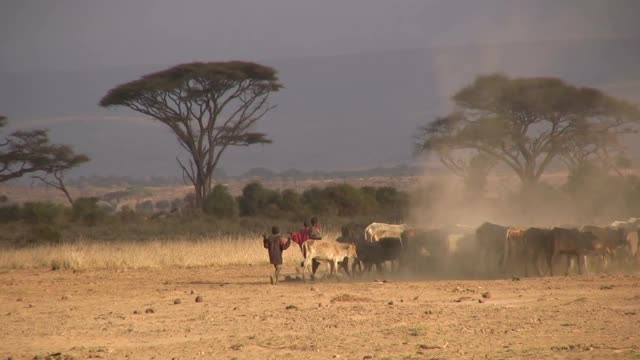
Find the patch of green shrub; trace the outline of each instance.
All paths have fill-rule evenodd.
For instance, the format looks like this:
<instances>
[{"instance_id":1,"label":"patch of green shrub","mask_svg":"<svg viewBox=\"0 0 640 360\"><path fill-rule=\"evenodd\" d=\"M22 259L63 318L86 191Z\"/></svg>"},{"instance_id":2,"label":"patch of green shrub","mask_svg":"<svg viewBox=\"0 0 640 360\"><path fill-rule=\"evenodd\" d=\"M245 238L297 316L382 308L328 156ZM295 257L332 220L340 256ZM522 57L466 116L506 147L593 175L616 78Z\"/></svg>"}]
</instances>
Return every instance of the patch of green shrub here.
<instances>
[{"instance_id":1,"label":"patch of green shrub","mask_svg":"<svg viewBox=\"0 0 640 360\"><path fill-rule=\"evenodd\" d=\"M229 192L226 186L218 183L211 191L204 200L203 211L207 214L222 218L230 218L235 217L238 213L238 208L235 199Z\"/></svg>"},{"instance_id":2,"label":"patch of green shrub","mask_svg":"<svg viewBox=\"0 0 640 360\"><path fill-rule=\"evenodd\" d=\"M153 213L155 208L154 205L153 201L149 200L147 200L142 202L135 205L135 211L137 212L149 214Z\"/></svg>"},{"instance_id":3,"label":"patch of green shrub","mask_svg":"<svg viewBox=\"0 0 640 360\"><path fill-rule=\"evenodd\" d=\"M17 221L21 219L21 210L19 206L17 205L10 205L8 206L0 206L0 222L8 222Z\"/></svg>"},{"instance_id":4,"label":"patch of green shrub","mask_svg":"<svg viewBox=\"0 0 640 360\"><path fill-rule=\"evenodd\" d=\"M262 184L258 182L251 182L244 187L241 194L237 199L240 215L245 216L254 216L261 215L276 216L280 209L281 196L279 192L270 189L264 188Z\"/></svg>"},{"instance_id":5,"label":"patch of green shrub","mask_svg":"<svg viewBox=\"0 0 640 360\"><path fill-rule=\"evenodd\" d=\"M77 222L81 222L86 225L93 226L106 217L106 214L102 208L98 204L99 199L95 197L82 197L75 200L73 204L72 211L72 220Z\"/></svg>"},{"instance_id":6,"label":"patch of green shrub","mask_svg":"<svg viewBox=\"0 0 640 360\"><path fill-rule=\"evenodd\" d=\"M38 243L44 242L58 244L62 239L62 233L56 225L46 224L41 224L35 226L31 228L31 234L33 242Z\"/></svg>"},{"instance_id":7,"label":"patch of green shrub","mask_svg":"<svg viewBox=\"0 0 640 360\"><path fill-rule=\"evenodd\" d=\"M60 205L48 202L27 202L23 204L22 213L22 217L27 223L34 224L53 224L59 221L65 209Z\"/></svg>"}]
</instances>

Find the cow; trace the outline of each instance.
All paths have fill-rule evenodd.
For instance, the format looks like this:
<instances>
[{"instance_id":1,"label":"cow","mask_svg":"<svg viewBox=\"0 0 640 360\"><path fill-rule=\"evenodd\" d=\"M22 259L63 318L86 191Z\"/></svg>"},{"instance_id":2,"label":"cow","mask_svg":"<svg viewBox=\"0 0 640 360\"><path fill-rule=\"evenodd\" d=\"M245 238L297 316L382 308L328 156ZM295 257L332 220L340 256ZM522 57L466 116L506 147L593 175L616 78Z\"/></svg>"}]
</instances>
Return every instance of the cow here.
<instances>
[{"instance_id":1,"label":"cow","mask_svg":"<svg viewBox=\"0 0 640 360\"><path fill-rule=\"evenodd\" d=\"M525 254L526 247L525 246L524 236L527 229L520 227L509 227L506 232L504 246L503 258L502 262L504 267L505 272L509 272L514 276L514 265L518 263L524 264L526 274L526 267L527 269Z\"/></svg>"},{"instance_id":2,"label":"cow","mask_svg":"<svg viewBox=\"0 0 640 360\"><path fill-rule=\"evenodd\" d=\"M341 226L341 236L336 239L337 242L342 243L351 243L356 244L361 241L364 241L363 232L367 225L363 225L355 223L349 223ZM353 273L357 267L360 273L362 272L362 262L357 258L352 260L352 267L351 269ZM341 263L342 267L348 272L348 267L349 263L348 259Z\"/></svg>"},{"instance_id":3,"label":"cow","mask_svg":"<svg viewBox=\"0 0 640 360\"><path fill-rule=\"evenodd\" d=\"M638 250L640 243L640 218L631 218L626 221L614 221L609 227L616 229L624 229L626 232L626 243L624 248L625 256L625 260L627 263L637 267L640 265L640 253Z\"/></svg>"},{"instance_id":4,"label":"cow","mask_svg":"<svg viewBox=\"0 0 640 360\"><path fill-rule=\"evenodd\" d=\"M450 226L444 226L438 229L440 231L446 234L448 245L448 249L449 251L448 256L452 256L456 255L462 251L464 251L470 246L469 242L473 239L473 235L475 231L475 228L468 226L458 224Z\"/></svg>"},{"instance_id":5,"label":"cow","mask_svg":"<svg viewBox=\"0 0 640 360\"><path fill-rule=\"evenodd\" d=\"M395 270L399 269L401 260L403 253L403 247L401 238L385 237L373 242L364 241L361 239L356 242L357 261L362 262L365 272L370 272L374 264L378 273L382 273L382 266L386 261L390 261L392 263L391 267L393 271L395 262Z\"/></svg>"},{"instance_id":6,"label":"cow","mask_svg":"<svg viewBox=\"0 0 640 360\"><path fill-rule=\"evenodd\" d=\"M548 249L547 258L551 276L553 276L553 258L558 255L564 255L568 258L565 276L569 274L571 260L571 256L575 256L578 264L578 270L581 275L583 273L583 269L586 264L581 260L587 255L596 251L597 236L590 232L586 232L575 229L567 229L555 227L552 230L552 236L551 245Z\"/></svg>"},{"instance_id":7,"label":"cow","mask_svg":"<svg viewBox=\"0 0 640 360\"><path fill-rule=\"evenodd\" d=\"M448 234L444 231L440 229L413 229L404 231L401 235L404 251L403 262L414 271L420 271L426 267L430 270L442 270L445 263L450 252Z\"/></svg>"},{"instance_id":8,"label":"cow","mask_svg":"<svg viewBox=\"0 0 640 360\"><path fill-rule=\"evenodd\" d=\"M381 238L386 237L395 237L399 238L402 232L410 228L405 224L394 224L376 223L374 222L367 226L365 230L364 235L366 241L376 241Z\"/></svg>"},{"instance_id":9,"label":"cow","mask_svg":"<svg viewBox=\"0 0 640 360\"><path fill-rule=\"evenodd\" d=\"M496 264L498 268L502 267L504 258L504 247L506 235L508 228L500 225L485 222L477 228L475 232L476 236L476 242L479 252L478 258L480 263L480 268L485 269L485 271L489 270L487 264L493 262L490 260L496 260Z\"/></svg>"},{"instance_id":10,"label":"cow","mask_svg":"<svg viewBox=\"0 0 640 360\"><path fill-rule=\"evenodd\" d=\"M627 231L622 228L601 227L588 225L581 228L582 232L590 232L596 236L597 240L595 245L596 249L596 253L595 254L599 256L602 262L602 269L606 272L608 268L608 258L614 256L617 249L622 248L628 245L627 238Z\"/></svg>"},{"instance_id":11,"label":"cow","mask_svg":"<svg viewBox=\"0 0 640 360\"><path fill-rule=\"evenodd\" d=\"M330 276L333 275L337 278L338 263L347 259L353 259L357 258L356 248L355 244L349 243L345 244L329 240L307 240L303 245L303 252L306 254L305 259L302 265L302 277L305 282L305 273L314 260L328 262L330 266ZM347 274L350 275L347 267L346 269ZM312 280L315 276L312 273Z\"/></svg>"},{"instance_id":12,"label":"cow","mask_svg":"<svg viewBox=\"0 0 640 360\"><path fill-rule=\"evenodd\" d=\"M523 237L523 250L521 259L524 269L524 273L528 278L528 269L530 264L535 266L538 276L542 276L543 273L539 265L539 259L541 256L545 256L550 270L552 268L553 252L553 233L551 229L531 227L525 230Z\"/></svg>"}]
</instances>

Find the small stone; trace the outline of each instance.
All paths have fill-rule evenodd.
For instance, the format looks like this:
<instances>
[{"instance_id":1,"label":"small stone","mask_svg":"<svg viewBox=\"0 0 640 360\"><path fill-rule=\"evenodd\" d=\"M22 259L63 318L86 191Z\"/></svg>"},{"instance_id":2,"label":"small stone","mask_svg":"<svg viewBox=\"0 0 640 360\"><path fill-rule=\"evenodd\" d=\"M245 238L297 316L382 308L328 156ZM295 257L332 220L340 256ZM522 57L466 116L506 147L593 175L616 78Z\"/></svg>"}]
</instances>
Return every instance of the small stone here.
<instances>
[{"instance_id":1,"label":"small stone","mask_svg":"<svg viewBox=\"0 0 640 360\"><path fill-rule=\"evenodd\" d=\"M284 309L291 310L297 310L298 308L297 306L293 305L289 305Z\"/></svg>"},{"instance_id":2,"label":"small stone","mask_svg":"<svg viewBox=\"0 0 640 360\"><path fill-rule=\"evenodd\" d=\"M394 305L394 302L393 301L389 301L388 304L389 305Z\"/></svg>"},{"instance_id":3,"label":"small stone","mask_svg":"<svg viewBox=\"0 0 640 360\"><path fill-rule=\"evenodd\" d=\"M481 299L480 300L479 298L478 303L484 303L485 301Z\"/></svg>"},{"instance_id":4,"label":"small stone","mask_svg":"<svg viewBox=\"0 0 640 360\"><path fill-rule=\"evenodd\" d=\"M196 291L192 290L190 292L191 295L195 294L195 292Z\"/></svg>"},{"instance_id":5,"label":"small stone","mask_svg":"<svg viewBox=\"0 0 640 360\"><path fill-rule=\"evenodd\" d=\"M136 315L141 313L137 310L135 310L134 309L133 314L137 314Z\"/></svg>"},{"instance_id":6,"label":"small stone","mask_svg":"<svg viewBox=\"0 0 640 360\"><path fill-rule=\"evenodd\" d=\"M21 298L17 298L16 300L17 302L21 302L24 300Z\"/></svg>"},{"instance_id":7,"label":"small stone","mask_svg":"<svg viewBox=\"0 0 640 360\"><path fill-rule=\"evenodd\" d=\"M175 299L173 303L176 304L181 304L181 299Z\"/></svg>"},{"instance_id":8,"label":"small stone","mask_svg":"<svg viewBox=\"0 0 640 360\"><path fill-rule=\"evenodd\" d=\"M516 276L512 277L512 281L520 281L520 278L518 277L514 277Z\"/></svg>"},{"instance_id":9,"label":"small stone","mask_svg":"<svg viewBox=\"0 0 640 360\"><path fill-rule=\"evenodd\" d=\"M67 300L71 297L67 295L63 295L61 298L61 300Z\"/></svg>"},{"instance_id":10,"label":"small stone","mask_svg":"<svg viewBox=\"0 0 640 360\"><path fill-rule=\"evenodd\" d=\"M317 291L317 288L312 286L310 289L310 291Z\"/></svg>"},{"instance_id":11,"label":"small stone","mask_svg":"<svg viewBox=\"0 0 640 360\"><path fill-rule=\"evenodd\" d=\"M368 360L373 359L373 356L369 355L365 355L363 358L363 360Z\"/></svg>"},{"instance_id":12,"label":"small stone","mask_svg":"<svg viewBox=\"0 0 640 360\"><path fill-rule=\"evenodd\" d=\"M491 298L492 296L490 292L486 292L482 294L482 297L486 299Z\"/></svg>"},{"instance_id":13,"label":"small stone","mask_svg":"<svg viewBox=\"0 0 640 360\"><path fill-rule=\"evenodd\" d=\"M150 314L156 313L155 312L153 308L148 308L145 311L145 313Z\"/></svg>"},{"instance_id":14,"label":"small stone","mask_svg":"<svg viewBox=\"0 0 640 360\"><path fill-rule=\"evenodd\" d=\"M198 303L199 303L203 302L203 298L202 296L198 296L195 298L195 302Z\"/></svg>"}]
</instances>

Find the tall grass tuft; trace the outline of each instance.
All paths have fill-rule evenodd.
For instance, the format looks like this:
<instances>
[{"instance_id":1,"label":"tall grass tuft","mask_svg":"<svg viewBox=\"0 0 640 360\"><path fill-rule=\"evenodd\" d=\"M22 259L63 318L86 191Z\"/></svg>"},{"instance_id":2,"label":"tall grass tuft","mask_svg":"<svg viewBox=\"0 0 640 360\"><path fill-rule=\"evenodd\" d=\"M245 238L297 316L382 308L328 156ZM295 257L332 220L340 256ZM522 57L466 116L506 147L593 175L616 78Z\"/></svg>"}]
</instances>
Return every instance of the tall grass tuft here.
<instances>
[{"instance_id":1,"label":"tall grass tuft","mask_svg":"<svg viewBox=\"0 0 640 360\"><path fill-rule=\"evenodd\" d=\"M196 239L154 240L130 242L124 241L109 242L80 240L73 242L65 242L58 244L46 244L20 248L3 248L0 252L0 269L35 269L46 268L54 270L67 269L85 270L90 269L107 269L181 267L187 267L260 264L268 264L267 251L263 248L261 236L224 236ZM285 264L296 264L302 260L301 252L296 244L292 243L291 247L284 253ZM327 238L335 239L338 234L328 234Z\"/></svg>"}]
</instances>

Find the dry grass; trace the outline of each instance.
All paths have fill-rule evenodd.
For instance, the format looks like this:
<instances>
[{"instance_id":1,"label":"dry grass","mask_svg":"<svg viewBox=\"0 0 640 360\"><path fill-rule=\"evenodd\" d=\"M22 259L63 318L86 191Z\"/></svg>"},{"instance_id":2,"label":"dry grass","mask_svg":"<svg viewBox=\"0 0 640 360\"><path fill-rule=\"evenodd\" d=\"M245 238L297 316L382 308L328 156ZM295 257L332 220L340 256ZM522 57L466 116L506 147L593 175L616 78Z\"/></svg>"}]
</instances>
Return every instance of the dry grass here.
<instances>
[{"instance_id":1,"label":"dry grass","mask_svg":"<svg viewBox=\"0 0 640 360\"><path fill-rule=\"evenodd\" d=\"M213 266L243 264L268 264L268 256L259 235L252 237L233 237L229 236L196 240L177 239L172 241L158 240L139 242L110 242L80 241L55 245L42 245L25 248L7 248L0 250L0 269L32 269L41 268L62 269L110 269ZM293 243L284 254L285 264L299 263L302 259L301 253L297 244ZM328 238L335 238L336 234L329 234Z\"/></svg>"}]
</instances>

